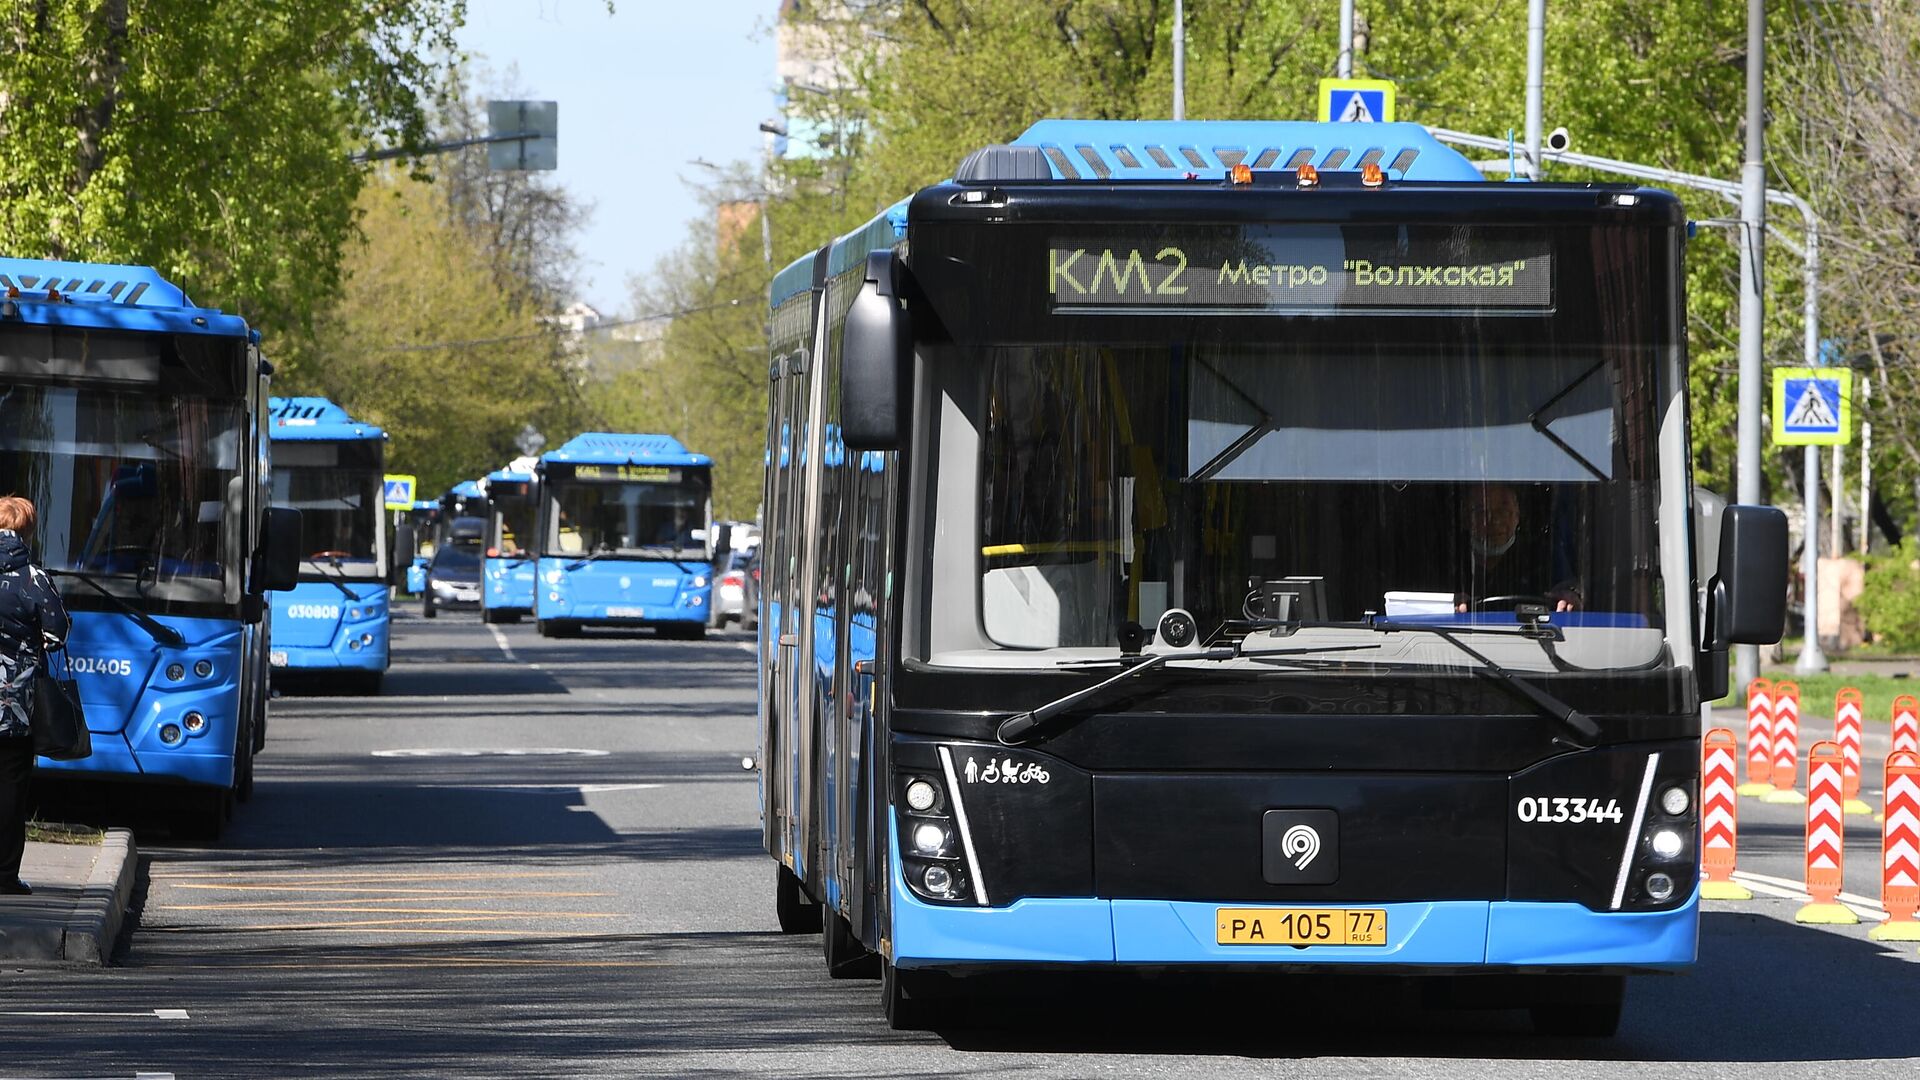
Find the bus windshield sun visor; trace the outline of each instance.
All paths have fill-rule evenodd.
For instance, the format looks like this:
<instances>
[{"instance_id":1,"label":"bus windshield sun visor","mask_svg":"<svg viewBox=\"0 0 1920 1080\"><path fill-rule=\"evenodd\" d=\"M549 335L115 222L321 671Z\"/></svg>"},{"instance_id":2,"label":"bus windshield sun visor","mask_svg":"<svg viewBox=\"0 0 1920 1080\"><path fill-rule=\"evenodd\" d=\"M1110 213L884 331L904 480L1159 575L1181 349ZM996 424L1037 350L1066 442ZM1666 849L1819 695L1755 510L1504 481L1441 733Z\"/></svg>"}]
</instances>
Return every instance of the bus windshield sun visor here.
<instances>
[{"instance_id":1,"label":"bus windshield sun visor","mask_svg":"<svg viewBox=\"0 0 1920 1080\"><path fill-rule=\"evenodd\" d=\"M128 616L152 637L156 643L170 647L178 647L184 644L184 638L179 631L162 623L104 587L96 580L96 576L80 571L49 568L45 572L50 576L78 580L108 600L119 610ZM122 577L128 575L100 575Z\"/></svg>"}]
</instances>

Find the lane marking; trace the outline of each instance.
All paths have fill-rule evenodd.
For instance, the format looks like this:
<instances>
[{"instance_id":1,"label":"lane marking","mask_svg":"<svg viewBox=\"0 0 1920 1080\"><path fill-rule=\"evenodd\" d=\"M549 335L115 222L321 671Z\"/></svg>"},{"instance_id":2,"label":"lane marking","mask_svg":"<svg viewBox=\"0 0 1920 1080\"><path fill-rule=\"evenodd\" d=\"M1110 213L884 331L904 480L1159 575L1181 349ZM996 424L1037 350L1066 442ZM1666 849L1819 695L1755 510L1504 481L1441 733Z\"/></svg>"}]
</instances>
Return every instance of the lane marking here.
<instances>
[{"instance_id":1,"label":"lane marking","mask_svg":"<svg viewBox=\"0 0 1920 1080\"><path fill-rule=\"evenodd\" d=\"M533 911L419 907L304 905L296 902L262 905L156 905L155 910L172 911L245 910L324 914L415 914L435 916L495 916L505 919L553 917L560 918L620 918L622 913L555 911ZM440 921L435 919L405 921Z\"/></svg>"},{"instance_id":2,"label":"lane marking","mask_svg":"<svg viewBox=\"0 0 1920 1080\"><path fill-rule=\"evenodd\" d=\"M1784 878L1747 871L1736 870L1732 876L1757 889L1764 885L1774 890L1774 895L1787 895L1802 901L1811 901L1810 895L1804 891L1804 883ZM1859 914L1871 917L1877 921L1885 921L1886 911L1879 901L1874 898L1842 891L1839 895L1840 899Z\"/></svg>"},{"instance_id":3,"label":"lane marking","mask_svg":"<svg viewBox=\"0 0 1920 1080\"><path fill-rule=\"evenodd\" d=\"M384 758L487 757L597 757L610 756L610 750L553 747L537 748L463 748L441 747L376 750L371 752L372 756Z\"/></svg>"},{"instance_id":4,"label":"lane marking","mask_svg":"<svg viewBox=\"0 0 1920 1080\"><path fill-rule=\"evenodd\" d=\"M222 933L248 933L296 930L312 932L329 931L374 934L460 935L475 937L498 937L521 932L508 928L470 929L455 927L394 927L383 925L325 924L296 925L283 926L250 926L223 928ZM538 935L541 939L619 940L627 936L583 931L557 931L541 930ZM156 927L151 932L163 934L182 934L205 933L206 927ZM149 929L142 927L142 933Z\"/></svg>"},{"instance_id":5,"label":"lane marking","mask_svg":"<svg viewBox=\"0 0 1920 1080\"><path fill-rule=\"evenodd\" d=\"M172 964L168 967L208 970L256 969L265 970L366 970L408 968L437 968L472 969L496 966L570 968L633 968L670 966L671 961L621 960L551 960L515 958L469 957L422 957L389 960L287 961L260 962L240 960L230 963L204 963Z\"/></svg>"},{"instance_id":6,"label":"lane marking","mask_svg":"<svg viewBox=\"0 0 1920 1080\"><path fill-rule=\"evenodd\" d=\"M740 648L749 653L758 655L758 643L741 641L734 643Z\"/></svg>"},{"instance_id":7,"label":"lane marking","mask_svg":"<svg viewBox=\"0 0 1920 1080\"><path fill-rule=\"evenodd\" d=\"M332 893L370 894L392 894L399 899L434 898L445 894L445 890L416 890L342 886L297 887L255 884L180 883L174 888L221 892ZM608 896L607 892L561 891L472 891L455 894L455 899L542 897L553 898ZM378 902L376 897L365 897L359 902Z\"/></svg>"},{"instance_id":8,"label":"lane marking","mask_svg":"<svg viewBox=\"0 0 1920 1080\"><path fill-rule=\"evenodd\" d=\"M66 1010L0 1010L0 1016L43 1018L131 1018L177 1020L191 1019L187 1010L175 1008L157 1008L149 1010L123 1011L96 1010L92 1011Z\"/></svg>"},{"instance_id":9,"label":"lane marking","mask_svg":"<svg viewBox=\"0 0 1920 1080\"><path fill-rule=\"evenodd\" d=\"M560 793L577 792L583 794L655 789L666 786L660 783L635 782L630 783L546 784L498 784L444 785L444 787L466 790L499 791L536 791Z\"/></svg>"},{"instance_id":10,"label":"lane marking","mask_svg":"<svg viewBox=\"0 0 1920 1080\"><path fill-rule=\"evenodd\" d=\"M518 660L504 633L498 626L487 622L486 627L490 632L507 661L516 664Z\"/></svg>"},{"instance_id":11,"label":"lane marking","mask_svg":"<svg viewBox=\"0 0 1920 1080\"><path fill-rule=\"evenodd\" d=\"M273 880L319 881L335 884L372 882L451 881L543 878L570 878L588 876L582 872L550 871L514 871L446 873L397 873L325 871L276 871L269 872ZM154 880L221 877L249 879L265 876L259 871L197 871L173 870L152 874Z\"/></svg>"}]
</instances>

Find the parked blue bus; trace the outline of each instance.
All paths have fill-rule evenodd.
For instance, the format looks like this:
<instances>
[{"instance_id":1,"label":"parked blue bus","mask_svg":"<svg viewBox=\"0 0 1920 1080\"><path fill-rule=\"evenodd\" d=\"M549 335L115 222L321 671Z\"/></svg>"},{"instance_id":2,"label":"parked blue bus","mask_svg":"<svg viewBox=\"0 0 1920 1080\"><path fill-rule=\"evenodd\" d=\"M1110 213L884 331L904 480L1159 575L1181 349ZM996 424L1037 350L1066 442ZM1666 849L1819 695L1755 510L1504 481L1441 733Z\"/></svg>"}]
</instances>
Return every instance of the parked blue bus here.
<instances>
[{"instance_id":1,"label":"parked blue bus","mask_svg":"<svg viewBox=\"0 0 1920 1080\"><path fill-rule=\"evenodd\" d=\"M711 599L711 572L705 527L711 519L711 461L666 435L589 432L542 456L539 471L538 555L535 615L540 634L551 637L574 636L583 625L654 627L661 635L696 639L705 636Z\"/></svg>"},{"instance_id":2,"label":"parked blue bus","mask_svg":"<svg viewBox=\"0 0 1920 1080\"><path fill-rule=\"evenodd\" d=\"M390 663L390 583L413 559L411 528L397 528L390 543L382 494L386 435L379 427L354 420L343 407L322 397L272 398L270 434L273 442L272 494L274 505L298 509L303 517L299 585L274 599L271 667L286 675L325 674L330 685L343 685L367 694L378 693Z\"/></svg>"},{"instance_id":3,"label":"parked blue bus","mask_svg":"<svg viewBox=\"0 0 1920 1080\"><path fill-rule=\"evenodd\" d=\"M268 447L263 427L270 365L259 354L257 337L239 317L197 306L152 268L0 258L0 490L28 497L37 508L36 547L72 615L66 656L84 706L94 750L85 760L39 762L41 769L68 775L184 785L190 827L216 836L237 799L251 796L254 755L264 747L268 705L266 591L292 586L298 515L268 509Z\"/></svg>"},{"instance_id":4,"label":"parked blue bus","mask_svg":"<svg viewBox=\"0 0 1920 1080\"><path fill-rule=\"evenodd\" d=\"M538 479L532 468L524 470L512 466L490 473L485 480L490 513L484 539L485 551L483 571L482 620L487 623L517 623L522 616L533 614L535 598L534 538L538 514Z\"/></svg>"},{"instance_id":5,"label":"parked blue bus","mask_svg":"<svg viewBox=\"0 0 1920 1080\"><path fill-rule=\"evenodd\" d=\"M820 931L831 974L875 977L895 1027L939 1022L942 997L1007 970L1353 971L1435 977L1433 992L1525 1008L1546 1033L1611 1035L1630 975L1691 965L1698 937L1700 703L1726 694L1729 646L1778 640L1785 612L1786 522L1773 507L1725 507L1714 541L1693 514L1684 293L1688 220L1671 193L1626 185L1483 182L1473 164L1413 124L1045 121L776 274L770 297L759 775L772 904L786 931Z\"/></svg>"}]
</instances>

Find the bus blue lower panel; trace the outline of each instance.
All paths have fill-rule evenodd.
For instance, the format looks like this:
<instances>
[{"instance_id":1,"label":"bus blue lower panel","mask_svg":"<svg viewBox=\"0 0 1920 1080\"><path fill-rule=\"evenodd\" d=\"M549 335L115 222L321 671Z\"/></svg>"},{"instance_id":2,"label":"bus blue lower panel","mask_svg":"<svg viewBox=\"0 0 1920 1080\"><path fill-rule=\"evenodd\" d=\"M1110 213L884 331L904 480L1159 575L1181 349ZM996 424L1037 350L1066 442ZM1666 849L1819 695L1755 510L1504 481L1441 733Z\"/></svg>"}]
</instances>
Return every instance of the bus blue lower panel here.
<instances>
[{"instance_id":1,"label":"bus blue lower panel","mask_svg":"<svg viewBox=\"0 0 1920 1080\"><path fill-rule=\"evenodd\" d=\"M292 590L272 594L270 659L275 670L343 670L384 672L389 667L389 630L390 610L387 585L378 582L348 581L351 599L331 582L302 581Z\"/></svg>"},{"instance_id":2,"label":"bus blue lower panel","mask_svg":"<svg viewBox=\"0 0 1920 1080\"><path fill-rule=\"evenodd\" d=\"M223 786L231 783L240 709L244 627L236 620L153 616L181 634L180 646L161 645L131 619L117 612L75 611L66 651L80 695L93 745L93 755L75 762L40 759L37 766L48 771L106 777L132 777Z\"/></svg>"},{"instance_id":3,"label":"bus blue lower panel","mask_svg":"<svg viewBox=\"0 0 1920 1080\"><path fill-rule=\"evenodd\" d=\"M707 623L711 598L711 581L703 564L608 558L559 558L543 558L538 562L535 612L538 619L585 623L641 625Z\"/></svg>"},{"instance_id":4,"label":"bus blue lower panel","mask_svg":"<svg viewBox=\"0 0 1920 1080\"><path fill-rule=\"evenodd\" d=\"M1494 901L1364 904L1386 910L1390 940L1386 946L1223 946L1216 943L1217 908L1255 904L1083 898L1028 898L998 909L927 904L913 895L896 872L892 882L892 960L900 967L936 967L988 963L1027 964L1385 964L1419 966L1606 966L1662 968L1685 966L1695 960L1698 928L1698 897L1671 911L1600 913L1577 904Z\"/></svg>"},{"instance_id":5,"label":"bus blue lower panel","mask_svg":"<svg viewBox=\"0 0 1920 1080\"><path fill-rule=\"evenodd\" d=\"M536 578L533 560L529 558L489 558L484 563L482 604L485 610L519 613L531 613L534 607Z\"/></svg>"}]
</instances>

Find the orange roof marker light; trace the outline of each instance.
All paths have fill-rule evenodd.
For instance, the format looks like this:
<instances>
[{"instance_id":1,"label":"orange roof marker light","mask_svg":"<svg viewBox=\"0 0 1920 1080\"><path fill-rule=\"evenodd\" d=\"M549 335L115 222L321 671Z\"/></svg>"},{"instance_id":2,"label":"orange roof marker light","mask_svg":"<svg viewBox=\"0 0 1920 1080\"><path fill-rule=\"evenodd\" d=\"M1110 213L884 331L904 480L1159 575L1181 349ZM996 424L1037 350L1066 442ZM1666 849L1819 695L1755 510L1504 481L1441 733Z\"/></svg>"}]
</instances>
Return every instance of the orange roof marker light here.
<instances>
[{"instance_id":1,"label":"orange roof marker light","mask_svg":"<svg viewBox=\"0 0 1920 1080\"><path fill-rule=\"evenodd\" d=\"M1297 186L1303 189L1317 187L1319 180L1318 171L1312 164L1303 164L1297 169Z\"/></svg>"},{"instance_id":2,"label":"orange roof marker light","mask_svg":"<svg viewBox=\"0 0 1920 1080\"><path fill-rule=\"evenodd\" d=\"M1230 171L1230 179L1232 184L1240 186L1251 185L1253 181L1253 169L1243 162L1233 165Z\"/></svg>"},{"instance_id":3,"label":"orange roof marker light","mask_svg":"<svg viewBox=\"0 0 1920 1080\"><path fill-rule=\"evenodd\" d=\"M1383 186L1385 179L1384 173L1377 162L1369 162L1361 168L1361 180L1364 187L1371 188L1377 188Z\"/></svg>"}]
</instances>

